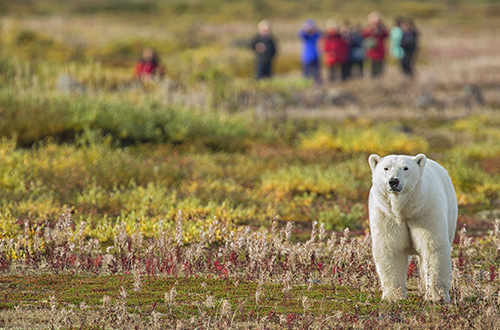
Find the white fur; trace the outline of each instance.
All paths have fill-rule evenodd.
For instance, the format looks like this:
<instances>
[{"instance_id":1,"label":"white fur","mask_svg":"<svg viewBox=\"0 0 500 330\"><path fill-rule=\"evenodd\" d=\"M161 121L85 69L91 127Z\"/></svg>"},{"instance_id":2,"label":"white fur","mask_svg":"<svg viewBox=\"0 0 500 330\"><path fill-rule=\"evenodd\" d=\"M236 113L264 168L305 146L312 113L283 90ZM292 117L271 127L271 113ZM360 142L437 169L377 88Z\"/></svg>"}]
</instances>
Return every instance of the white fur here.
<instances>
[{"instance_id":1,"label":"white fur","mask_svg":"<svg viewBox=\"0 0 500 330\"><path fill-rule=\"evenodd\" d=\"M419 258L421 278L425 288L425 298L429 300L439 300L450 301L449 291L452 274L451 245L455 234L458 208L455 191L447 171L435 161L428 159L422 153L414 157L403 155L390 155L383 158L377 155L370 155L369 162L372 172L372 186L369 197L369 215L372 240L373 255L383 292L382 298L390 300L405 298L407 294L406 280L410 254L417 254ZM388 182L393 178L400 180L398 186L392 189Z\"/></svg>"}]
</instances>

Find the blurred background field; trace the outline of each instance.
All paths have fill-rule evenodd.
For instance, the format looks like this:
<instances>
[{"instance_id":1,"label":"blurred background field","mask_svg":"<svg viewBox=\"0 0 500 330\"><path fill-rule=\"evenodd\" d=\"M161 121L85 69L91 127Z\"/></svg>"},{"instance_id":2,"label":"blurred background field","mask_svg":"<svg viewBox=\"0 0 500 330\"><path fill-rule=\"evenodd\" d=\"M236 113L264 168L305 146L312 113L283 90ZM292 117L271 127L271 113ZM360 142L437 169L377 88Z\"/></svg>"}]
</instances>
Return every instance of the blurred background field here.
<instances>
[{"instance_id":1,"label":"blurred background field","mask_svg":"<svg viewBox=\"0 0 500 330\"><path fill-rule=\"evenodd\" d=\"M270 226L273 220L298 222L297 228L310 228L311 221L323 222L327 230L351 229L363 233L367 228L367 198L371 178L367 158L370 153L425 153L448 168L457 191L460 210L459 225L483 233L500 214L500 46L496 41L500 32L500 1L407 1L380 0L330 1L241 1L130 1L33 1L0 1L0 238L14 238L22 234L25 221L32 229L51 227L68 208L73 212L71 229L109 245L122 222L129 231L140 230L145 236L154 236L161 220L174 223L178 210L182 210L185 241L192 240L216 219L227 223L228 228ZM388 26L396 14L414 17L421 35L416 80L408 81L400 73L396 63L390 61L385 77L375 82L367 78L318 87L300 77L299 46L296 33L305 18L315 18L322 27L328 18L364 23L369 11L380 10ZM271 19L279 47L275 79L257 82L253 78L254 58L247 44L256 31L256 23L263 18ZM166 70L165 78L142 84L133 81L132 70L144 47L155 47Z\"/></svg>"}]
</instances>

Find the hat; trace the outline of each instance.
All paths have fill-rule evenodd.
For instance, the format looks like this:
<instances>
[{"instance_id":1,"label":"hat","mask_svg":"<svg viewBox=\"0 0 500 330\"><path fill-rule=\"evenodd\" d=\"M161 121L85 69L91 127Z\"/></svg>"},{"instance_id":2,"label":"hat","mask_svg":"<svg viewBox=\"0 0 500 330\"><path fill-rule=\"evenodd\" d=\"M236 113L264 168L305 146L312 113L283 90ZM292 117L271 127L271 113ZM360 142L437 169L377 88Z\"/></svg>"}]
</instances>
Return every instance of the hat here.
<instances>
[{"instance_id":1,"label":"hat","mask_svg":"<svg viewBox=\"0 0 500 330\"><path fill-rule=\"evenodd\" d=\"M316 23L314 19L308 19L304 22L304 26L311 27L315 27L316 25Z\"/></svg>"}]
</instances>

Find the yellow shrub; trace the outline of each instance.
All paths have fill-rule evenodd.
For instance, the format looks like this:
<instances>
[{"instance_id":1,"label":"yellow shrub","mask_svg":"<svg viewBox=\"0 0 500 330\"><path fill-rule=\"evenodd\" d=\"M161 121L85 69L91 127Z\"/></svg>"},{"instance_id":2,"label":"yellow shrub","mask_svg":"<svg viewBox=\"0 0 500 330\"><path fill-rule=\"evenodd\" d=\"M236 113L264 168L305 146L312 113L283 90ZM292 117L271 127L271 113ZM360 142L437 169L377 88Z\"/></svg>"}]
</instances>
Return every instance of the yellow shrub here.
<instances>
[{"instance_id":1,"label":"yellow shrub","mask_svg":"<svg viewBox=\"0 0 500 330\"><path fill-rule=\"evenodd\" d=\"M11 211L8 209L3 208L2 212L0 212L0 239L4 239L13 238L17 236L21 231L19 226L17 223L17 219L13 217Z\"/></svg>"},{"instance_id":2,"label":"yellow shrub","mask_svg":"<svg viewBox=\"0 0 500 330\"><path fill-rule=\"evenodd\" d=\"M18 213L29 215L31 220L44 221L50 219L56 219L63 213L66 206L61 205L51 196L46 197L41 197L36 199L32 199L24 200L20 201L16 209Z\"/></svg>"},{"instance_id":3,"label":"yellow shrub","mask_svg":"<svg viewBox=\"0 0 500 330\"><path fill-rule=\"evenodd\" d=\"M331 134L323 131L317 131L312 134L303 138L300 143L300 148L307 150L314 150L318 149L325 150L340 150L342 146L342 142L340 138L332 136Z\"/></svg>"},{"instance_id":4,"label":"yellow shrub","mask_svg":"<svg viewBox=\"0 0 500 330\"><path fill-rule=\"evenodd\" d=\"M400 153L412 154L417 153L426 152L429 147L428 143L423 137L415 136L411 136L404 133L393 130L390 127L382 125L378 125L370 128L361 128L357 127L345 128L341 128L334 134L320 130L305 136L299 141L299 148L307 150L313 149L326 150L337 150L351 154L358 153L377 153L381 154Z\"/></svg>"}]
</instances>

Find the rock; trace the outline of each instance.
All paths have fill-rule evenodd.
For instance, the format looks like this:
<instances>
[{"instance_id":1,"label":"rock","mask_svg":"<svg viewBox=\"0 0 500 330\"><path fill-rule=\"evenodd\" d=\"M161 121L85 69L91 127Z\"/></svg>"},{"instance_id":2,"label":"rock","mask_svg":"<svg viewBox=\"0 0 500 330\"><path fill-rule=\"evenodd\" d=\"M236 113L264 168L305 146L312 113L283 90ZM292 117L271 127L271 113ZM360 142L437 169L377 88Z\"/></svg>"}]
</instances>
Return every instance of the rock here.
<instances>
[{"instance_id":1,"label":"rock","mask_svg":"<svg viewBox=\"0 0 500 330\"><path fill-rule=\"evenodd\" d=\"M357 97L352 93L347 91L343 91L339 89L332 89L327 92L326 97L327 103L336 106L344 106L354 104L359 104L359 101Z\"/></svg>"},{"instance_id":2,"label":"rock","mask_svg":"<svg viewBox=\"0 0 500 330\"><path fill-rule=\"evenodd\" d=\"M429 93L422 93L420 96L419 95L415 101L415 105L419 108L424 109L430 108L429 107L437 105L438 103L433 96Z\"/></svg>"},{"instance_id":3,"label":"rock","mask_svg":"<svg viewBox=\"0 0 500 330\"><path fill-rule=\"evenodd\" d=\"M322 281L317 279L308 279L308 282L314 284L318 284L318 285L322 284Z\"/></svg>"},{"instance_id":4,"label":"rock","mask_svg":"<svg viewBox=\"0 0 500 330\"><path fill-rule=\"evenodd\" d=\"M322 90L318 89L314 89L306 92L302 94L302 97L301 104L309 109L321 107L324 103L325 97L326 97L326 93Z\"/></svg>"},{"instance_id":5,"label":"rock","mask_svg":"<svg viewBox=\"0 0 500 330\"><path fill-rule=\"evenodd\" d=\"M476 212L476 217L481 220L492 221L493 221L496 219L500 219L500 209L495 209L493 210L484 210L477 213Z\"/></svg>"},{"instance_id":6,"label":"rock","mask_svg":"<svg viewBox=\"0 0 500 330\"><path fill-rule=\"evenodd\" d=\"M485 102L482 93L480 89L477 85L472 84L468 84L463 88L463 92L465 95L466 101L471 104L480 105L484 105Z\"/></svg>"}]
</instances>

